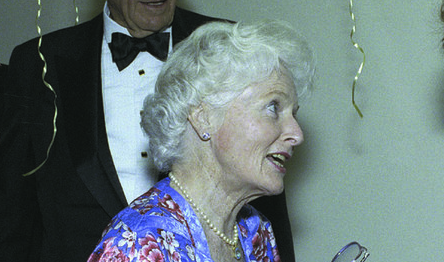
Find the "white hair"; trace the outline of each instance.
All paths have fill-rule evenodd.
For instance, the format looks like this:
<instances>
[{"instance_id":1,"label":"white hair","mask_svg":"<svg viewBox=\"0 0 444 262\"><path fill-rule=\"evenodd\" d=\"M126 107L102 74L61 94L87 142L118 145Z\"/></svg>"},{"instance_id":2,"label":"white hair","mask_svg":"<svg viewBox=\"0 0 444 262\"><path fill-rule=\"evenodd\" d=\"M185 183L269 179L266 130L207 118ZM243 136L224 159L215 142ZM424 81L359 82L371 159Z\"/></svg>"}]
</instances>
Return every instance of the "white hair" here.
<instances>
[{"instance_id":1,"label":"white hair","mask_svg":"<svg viewBox=\"0 0 444 262\"><path fill-rule=\"evenodd\" d=\"M170 170L172 164L183 156L182 142L184 133L187 127L187 118L192 107L197 106L203 103L216 110L222 110L252 83L264 81L274 72L283 72L293 80L300 98L311 86L314 73L314 55L307 42L290 26L284 22L273 20L266 20L254 23L244 23L212 22L200 27L186 39L176 46L176 49L166 62L157 80L155 93L145 98L141 125L149 136L150 150L156 166L159 170L164 172Z\"/></svg>"}]
</instances>

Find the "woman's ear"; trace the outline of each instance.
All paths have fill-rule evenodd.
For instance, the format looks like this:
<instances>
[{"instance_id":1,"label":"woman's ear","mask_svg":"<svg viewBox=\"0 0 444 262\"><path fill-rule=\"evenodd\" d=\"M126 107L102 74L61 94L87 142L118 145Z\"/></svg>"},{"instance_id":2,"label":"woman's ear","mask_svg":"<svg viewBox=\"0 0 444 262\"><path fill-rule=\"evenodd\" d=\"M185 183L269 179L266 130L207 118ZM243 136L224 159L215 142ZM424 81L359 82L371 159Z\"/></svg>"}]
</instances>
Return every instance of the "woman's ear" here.
<instances>
[{"instance_id":1,"label":"woman's ear","mask_svg":"<svg viewBox=\"0 0 444 262\"><path fill-rule=\"evenodd\" d=\"M190 113L188 117L188 120L196 133L202 141L207 141L211 139L211 133L213 129L211 124L210 117L210 112L208 107L203 104L198 105L200 106L192 107Z\"/></svg>"}]
</instances>

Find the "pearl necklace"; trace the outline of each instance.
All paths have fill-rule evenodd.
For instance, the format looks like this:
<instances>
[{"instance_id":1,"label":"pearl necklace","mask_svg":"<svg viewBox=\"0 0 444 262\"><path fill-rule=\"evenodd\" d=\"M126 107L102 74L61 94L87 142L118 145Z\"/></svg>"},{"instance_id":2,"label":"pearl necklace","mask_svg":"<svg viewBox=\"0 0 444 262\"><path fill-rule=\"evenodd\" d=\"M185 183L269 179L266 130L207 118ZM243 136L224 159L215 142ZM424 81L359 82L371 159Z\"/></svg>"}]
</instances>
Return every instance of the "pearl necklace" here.
<instances>
[{"instance_id":1,"label":"pearl necklace","mask_svg":"<svg viewBox=\"0 0 444 262\"><path fill-rule=\"evenodd\" d=\"M169 176L171 180L179 189L191 206L197 211L198 211L203 219L207 224L214 232L217 235L221 238L224 242L232 247L234 253L234 257L238 260L240 260L242 256L241 252L237 246L238 242L238 234L237 225L235 224L234 226L233 239L231 240L223 233L215 227L206 214L194 203L193 199L189 196L187 192L172 173L170 171Z\"/></svg>"}]
</instances>

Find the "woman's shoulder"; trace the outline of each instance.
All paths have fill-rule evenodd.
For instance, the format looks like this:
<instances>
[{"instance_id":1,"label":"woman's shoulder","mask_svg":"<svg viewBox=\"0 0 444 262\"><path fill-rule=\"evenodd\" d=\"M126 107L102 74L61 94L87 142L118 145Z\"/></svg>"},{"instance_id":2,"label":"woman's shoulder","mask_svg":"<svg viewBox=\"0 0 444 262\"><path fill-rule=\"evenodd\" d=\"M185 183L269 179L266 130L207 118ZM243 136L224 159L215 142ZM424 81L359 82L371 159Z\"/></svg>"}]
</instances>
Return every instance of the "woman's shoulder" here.
<instances>
[{"instance_id":1,"label":"woman's shoulder","mask_svg":"<svg viewBox=\"0 0 444 262\"><path fill-rule=\"evenodd\" d=\"M138 224L141 222L146 225L148 221L155 221L159 220L163 222L172 219L180 223L184 222L185 218L182 211L183 209L182 205L176 195L175 191L169 186L169 178L167 178L162 180L155 185L148 191L131 202L129 206L120 212L117 216L120 220L124 221L130 224Z\"/></svg>"},{"instance_id":2,"label":"woman's shoulder","mask_svg":"<svg viewBox=\"0 0 444 262\"><path fill-rule=\"evenodd\" d=\"M120 261L131 261L135 258L142 260L150 256L152 260L154 257L168 261L166 258L181 256L182 261L188 261L193 257L194 251L193 241L186 226L187 224L179 206L176 201L172 198L169 186L169 181L161 181L147 192L136 199L126 208L119 213L109 224L103 234L101 241L91 256L89 261L101 261L107 257L112 256Z\"/></svg>"},{"instance_id":3,"label":"woman's shoulder","mask_svg":"<svg viewBox=\"0 0 444 262\"><path fill-rule=\"evenodd\" d=\"M126 222L121 220L116 217L110 224L105 231L102 239L91 255L88 261L176 261L175 258L179 258L183 261L190 261L194 260L195 248L192 241L187 235L180 232L175 228L170 226L166 223L154 225L151 220L142 227L134 228L135 224L128 225Z\"/></svg>"}]
</instances>

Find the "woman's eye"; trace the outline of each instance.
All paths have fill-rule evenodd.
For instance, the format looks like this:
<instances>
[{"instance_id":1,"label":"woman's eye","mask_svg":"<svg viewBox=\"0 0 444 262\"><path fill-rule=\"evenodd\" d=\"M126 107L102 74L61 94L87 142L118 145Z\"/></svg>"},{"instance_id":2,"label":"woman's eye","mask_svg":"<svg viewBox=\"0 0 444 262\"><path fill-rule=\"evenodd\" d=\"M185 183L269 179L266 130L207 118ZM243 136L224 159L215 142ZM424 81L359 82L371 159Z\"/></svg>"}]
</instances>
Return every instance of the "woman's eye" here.
<instances>
[{"instance_id":1,"label":"woman's eye","mask_svg":"<svg viewBox=\"0 0 444 262\"><path fill-rule=\"evenodd\" d=\"M277 114L277 113L279 109L279 103L277 101L273 101L271 102L267 105L267 109L271 112L275 114Z\"/></svg>"}]
</instances>

